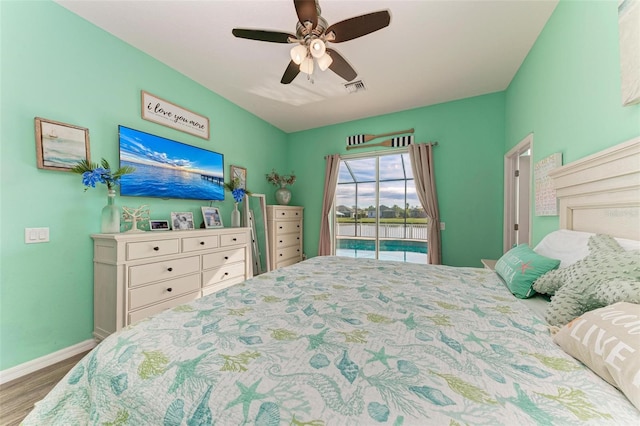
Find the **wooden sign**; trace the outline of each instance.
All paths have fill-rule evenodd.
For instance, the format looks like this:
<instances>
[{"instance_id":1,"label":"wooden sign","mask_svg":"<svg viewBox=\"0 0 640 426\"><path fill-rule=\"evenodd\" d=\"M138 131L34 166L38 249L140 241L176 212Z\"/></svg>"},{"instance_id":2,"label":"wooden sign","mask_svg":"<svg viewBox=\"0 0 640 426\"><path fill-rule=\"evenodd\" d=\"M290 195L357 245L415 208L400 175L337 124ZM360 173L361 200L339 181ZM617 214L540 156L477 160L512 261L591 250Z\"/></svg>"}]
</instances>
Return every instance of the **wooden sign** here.
<instances>
[{"instance_id":1,"label":"wooden sign","mask_svg":"<svg viewBox=\"0 0 640 426\"><path fill-rule=\"evenodd\" d=\"M141 91L141 114L143 119L167 126L208 140L210 136L209 131L209 119L203 116L176 105L170 102L149 93L145 91Z\"/></svg>"}]
</instances>

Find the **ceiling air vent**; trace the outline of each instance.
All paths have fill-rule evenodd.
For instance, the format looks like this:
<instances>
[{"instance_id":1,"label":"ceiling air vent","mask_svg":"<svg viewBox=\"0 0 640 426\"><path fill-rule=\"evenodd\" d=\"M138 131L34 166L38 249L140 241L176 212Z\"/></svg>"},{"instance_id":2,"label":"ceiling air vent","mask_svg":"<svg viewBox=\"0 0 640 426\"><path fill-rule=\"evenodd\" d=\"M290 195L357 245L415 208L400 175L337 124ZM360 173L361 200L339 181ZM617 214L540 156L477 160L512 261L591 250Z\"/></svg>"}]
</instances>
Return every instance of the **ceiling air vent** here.
<instances>
[{"instance_id":1,"label":"ceiling air vent","mask_svg":"<svg viewBox=\"0 0 640 426\"><path fill-rule=\"evenodd\" d=\"M356 80L358 81L351 82L344 85L346 89L349 94L365 91L366 89L364 82L361 80Z\"/></svg>"}]
</instances>

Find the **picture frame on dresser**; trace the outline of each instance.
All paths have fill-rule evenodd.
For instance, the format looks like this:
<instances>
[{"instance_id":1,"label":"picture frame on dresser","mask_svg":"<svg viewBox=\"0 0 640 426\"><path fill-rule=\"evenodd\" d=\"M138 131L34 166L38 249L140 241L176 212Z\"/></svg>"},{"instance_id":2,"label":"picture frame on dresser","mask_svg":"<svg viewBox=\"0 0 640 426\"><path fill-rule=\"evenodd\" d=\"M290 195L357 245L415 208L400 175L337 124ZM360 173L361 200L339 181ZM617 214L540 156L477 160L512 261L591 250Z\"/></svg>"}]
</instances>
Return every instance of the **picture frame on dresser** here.
<instances>
[{"instance_id":1,"label":"picture frame on dresser","mask_svg":"<svg viewBox=\"0 0 640 426\"><path fill-rule=\"evenodd\" d=\"M170 229L169 221L165 220L150 220L149 222L150 226L149 226L151 231L169 231Z\"/></svg>"},{"instance_id":2,"label":"picture frame on dresser","mask_svg":"<svg viewBox=\"0 0 640 426\"><path fill-rule=\"evenodd\" d=\"M193 212L171 212L171 224L173 230L191 230L195 229L194 225Z\"/></svg>"},{"instance_id":3,"label":"picture frame on dresser","mask_svg":"<svg viewBox=\"0 0 640 426\"><path fill-rule=\"evenodd\" d=\"M223 224L222 217L220 213L219 208L213 207L204 206L200 209L202 209L202 213L205 226L206 229L218 228L222 228Z\"/></svg>"}]
</instances>

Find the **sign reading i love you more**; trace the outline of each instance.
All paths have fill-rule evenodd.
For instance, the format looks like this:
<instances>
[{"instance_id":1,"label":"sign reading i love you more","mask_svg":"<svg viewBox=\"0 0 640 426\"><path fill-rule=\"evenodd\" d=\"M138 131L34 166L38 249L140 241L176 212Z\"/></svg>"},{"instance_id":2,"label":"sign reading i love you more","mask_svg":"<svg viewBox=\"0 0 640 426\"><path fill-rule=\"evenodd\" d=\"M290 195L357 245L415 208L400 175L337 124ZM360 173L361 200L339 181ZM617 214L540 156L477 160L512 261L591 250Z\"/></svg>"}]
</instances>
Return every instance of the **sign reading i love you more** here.
<instances>
[{"instance_id":1,"label":"sign reading i love you more","mask_svg":"<svg viewBox=\"0 0 640 426\"><path fill-rule=\"evenodd\" d=\"M141 91L141 114L143 119L167 126L208 140L209 138L209 120L208 118L183 108L163 99L153 95L145 91Z\"/></svg>"}]
</instances>

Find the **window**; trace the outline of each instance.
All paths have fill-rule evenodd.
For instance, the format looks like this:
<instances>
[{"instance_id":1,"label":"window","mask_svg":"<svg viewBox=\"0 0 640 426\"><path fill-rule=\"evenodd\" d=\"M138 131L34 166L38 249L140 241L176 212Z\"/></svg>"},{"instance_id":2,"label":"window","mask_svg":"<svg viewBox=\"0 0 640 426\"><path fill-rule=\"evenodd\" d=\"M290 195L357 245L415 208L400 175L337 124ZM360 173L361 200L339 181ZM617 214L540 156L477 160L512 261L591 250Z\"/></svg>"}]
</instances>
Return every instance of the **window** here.
<instances>
[{"instance_id":1,"label":"window","mask_svg":"<svg viewBox=\"0 0 640 426\"><path fill-rule=\"evenodd\" d=\"M371 258L421 263L427 263L427 216L417 197L408 152L399 153L364 157L344 157L341 162L334 206L335 224L335 255L361 258Z\"/></svg>"}]
</instances>

